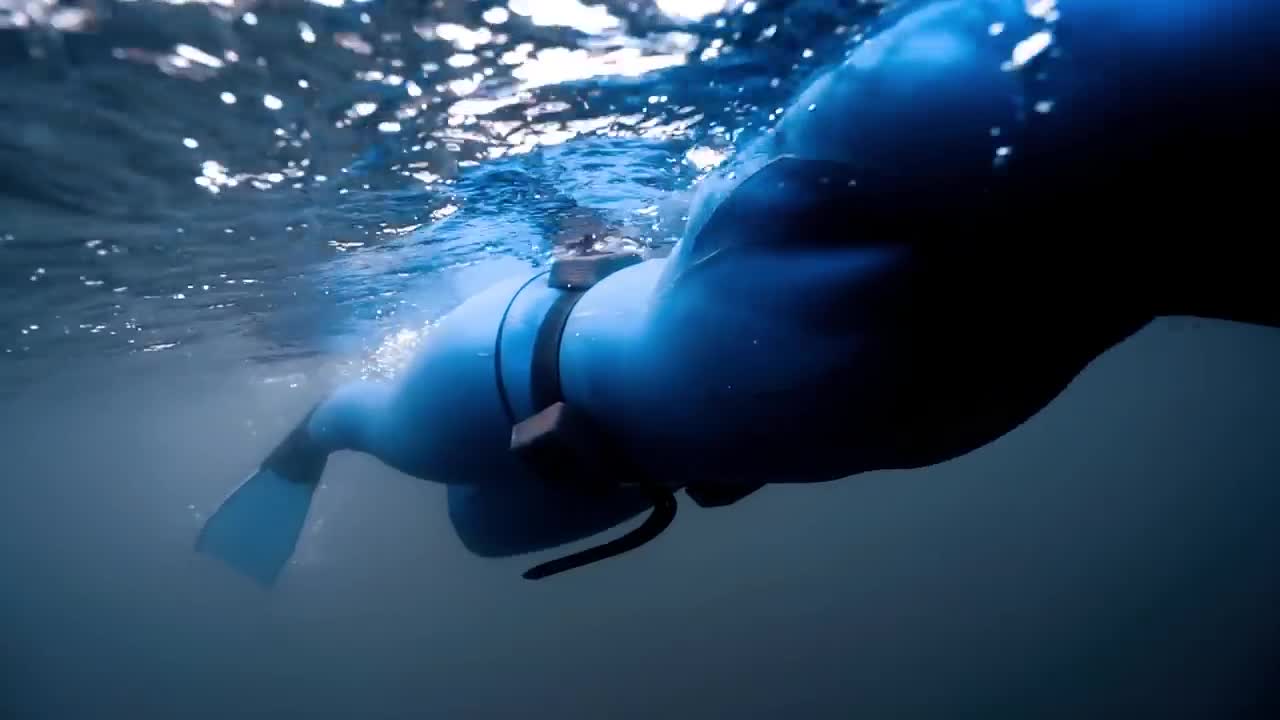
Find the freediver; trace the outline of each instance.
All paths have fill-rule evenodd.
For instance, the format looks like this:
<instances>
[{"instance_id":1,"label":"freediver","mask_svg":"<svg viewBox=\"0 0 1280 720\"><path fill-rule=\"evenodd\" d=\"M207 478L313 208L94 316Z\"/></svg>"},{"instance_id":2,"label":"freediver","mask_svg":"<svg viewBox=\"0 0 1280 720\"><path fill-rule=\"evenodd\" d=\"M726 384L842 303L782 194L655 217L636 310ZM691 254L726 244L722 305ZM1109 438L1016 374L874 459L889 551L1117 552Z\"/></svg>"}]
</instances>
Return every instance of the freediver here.
<instances>
[{"instance_id":1,"label":"freediver","mask_svg":"<svg viewBox=\"0 0 1280 720\"><path fill-rule=\"evenodd\" d=\"M208 521L197 546L265 584L273 582L292 553L329 453L362 451L407 474L448 485L449 516L464 545L480 556L512 556L584 539L654 508L650 520L620 539L534 569L526 576L541 577L635 547L669 524L681 489L700 505L728 505L766 484L825 482L873 470L919 468L963 455L1005 434L1044 407L1093 359L1161 315L1186 315L1280 326L1273 271L1253 224L1269 222L1270 189L1246 174L1275 168L1278 144L1273 38L1280 35L1280 5L1268 0L945 0L907 4L885 14L839 65L822 72L791 104L776 126L749 144L697 189L686 233L667 259L612 253L571 258L476 295L440 321L409 368L393 383L344 385L318 404Z\"/></svg>"}]
</instances>

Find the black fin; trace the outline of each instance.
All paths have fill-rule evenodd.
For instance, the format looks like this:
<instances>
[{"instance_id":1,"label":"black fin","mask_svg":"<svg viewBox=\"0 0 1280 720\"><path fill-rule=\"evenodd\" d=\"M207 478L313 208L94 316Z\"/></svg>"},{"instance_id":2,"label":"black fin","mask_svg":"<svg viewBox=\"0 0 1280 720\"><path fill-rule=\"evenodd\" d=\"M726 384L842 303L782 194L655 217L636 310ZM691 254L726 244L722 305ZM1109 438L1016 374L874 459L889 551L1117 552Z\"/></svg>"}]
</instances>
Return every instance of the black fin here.
<instances>
[{"instance_id":1,"label":"black fin","mask_svg":"<svg viewBox=\"0 0 1280 720\"><path fill-rule=\"evenodd\" d=\"M289 562L305 524L313 496L326 464L327 453L314 445L307 433L310 412L269 455L259 468L235 489L206 521L196 541L197 551L213 556L264 586L271 586Z\"/></svg>"},{"instance_id":2,"label":"black fin","mask_svg":"<svg viewBox=\"0 0 1280 720\"><path fill-rule=\"evenodd\" d=\"M261 463L261 468L275 472L292 481L305 484L317 484L327 463L328 453L321 448L317 448L314 442L310 439L307 428L315 411L314 406Z\"/></svg>"}]
</instances>

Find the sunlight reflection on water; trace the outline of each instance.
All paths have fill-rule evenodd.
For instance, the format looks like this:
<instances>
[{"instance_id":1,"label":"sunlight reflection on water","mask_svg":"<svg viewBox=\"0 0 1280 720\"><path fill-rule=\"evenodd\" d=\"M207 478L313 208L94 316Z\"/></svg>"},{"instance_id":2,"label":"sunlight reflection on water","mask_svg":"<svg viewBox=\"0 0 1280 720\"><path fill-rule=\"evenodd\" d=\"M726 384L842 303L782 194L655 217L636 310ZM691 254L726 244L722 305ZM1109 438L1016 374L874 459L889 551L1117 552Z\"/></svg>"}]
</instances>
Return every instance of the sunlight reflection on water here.
<instances>
[{"instance_id":1,"label":"sunlight reflection on water","mask_svg":"<svg viewBox=\"0 0 1280 720\"><path fill-rule=\"evenodd\" d=\"M263 336L288 348L324 348L323 337L352 333L351 322L372 320L375 334L398 334L393 308L413 307L420 282L439 269L497 254L535 262L586 226L652 244L670 243L683 225L679 193L729 157L738 138L768 124L767 115L814 69L842 52L846 30L874 13L858 4L730 0L538 0L442 0L428 6L336 0L0 0L0 75L6 124L0 128L0 347L9 358L59 352L175 350L227 332Z\"/></svg>"}]
</instances>

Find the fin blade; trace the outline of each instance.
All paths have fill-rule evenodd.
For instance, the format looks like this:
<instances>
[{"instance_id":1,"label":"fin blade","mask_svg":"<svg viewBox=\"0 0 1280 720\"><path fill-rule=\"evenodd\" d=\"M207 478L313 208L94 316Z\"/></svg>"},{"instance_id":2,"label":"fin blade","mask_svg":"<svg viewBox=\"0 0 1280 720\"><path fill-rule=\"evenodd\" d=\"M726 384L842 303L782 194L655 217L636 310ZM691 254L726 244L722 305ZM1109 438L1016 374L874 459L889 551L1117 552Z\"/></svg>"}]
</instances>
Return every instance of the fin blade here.
<instances>
[{"instance_id":1,"label":"fin blade","mask_svg":"<svg viewBox=\"0 0 1280 720\"><path fill-rule=\"evenodd\" d=\"M312 478L292 479L264 467L251 475L227 497L204 525L196 542L196 551L215 557L263 586L272 586L291 557L303 529L318 482L307 482Z\"/></svg>"}]
</instances>

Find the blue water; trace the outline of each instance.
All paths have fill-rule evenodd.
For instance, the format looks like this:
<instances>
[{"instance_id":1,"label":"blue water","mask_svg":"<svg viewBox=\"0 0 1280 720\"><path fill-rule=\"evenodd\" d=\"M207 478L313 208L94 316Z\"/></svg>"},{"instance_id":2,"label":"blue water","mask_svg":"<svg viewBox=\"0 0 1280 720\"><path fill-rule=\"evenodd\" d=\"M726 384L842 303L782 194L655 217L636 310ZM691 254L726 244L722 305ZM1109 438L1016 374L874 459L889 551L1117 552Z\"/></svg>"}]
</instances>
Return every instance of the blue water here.
<instances>
[{"instance_id":1,"label":"blue water","mask_svg":"<svg viewBox=\"0 0 1280 720\"><path fill-rule=\"evenodd\" d=\"M278 589L267 594L190 549L203 518L335 380L393 374L441 314L494 279L543 263L556 246L585 236L663 249L680 236L691 187L759 131L819 67L843 57L881 7L852 0L483 0L476 2L0 0L0 578L0 718L579 718L1228 717L1259 709L1259 689L1276 673L1280 468L1280 333L1224 323L1163 319L1098 360L1044 413L989 447L938 467L810 487L769 488L724 512L685 508L674 528L640 552L543 585L520 580L529 559L487 560L468 555L447 525L441 489L352 455L332 459L296 560Z\"/></svg>"},{"instance_id":2,"label":"blue water","mask_svg":"<svg viewBox=\"0 0 1280 720\"><path fill-rule=\"evenodd\" d=\"M65 4L8 0L0 8L0 113L0 350L28 360L180 348L205 337L246 332L300 352L324 351L349 333L367 342L397 328L391 316L414 306L416 288L437 269L504 256L537 263L560 240L586 232L617 233L644 245L670 244L682 229L679 193L732 152L732 142L758 130L813 69L833 59L873 11L859 2L618 2L589 6L574 0L499 2L89 2Z\"/></svg>"}]
</instances>

